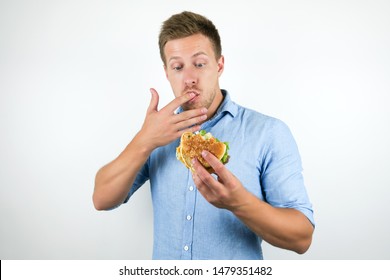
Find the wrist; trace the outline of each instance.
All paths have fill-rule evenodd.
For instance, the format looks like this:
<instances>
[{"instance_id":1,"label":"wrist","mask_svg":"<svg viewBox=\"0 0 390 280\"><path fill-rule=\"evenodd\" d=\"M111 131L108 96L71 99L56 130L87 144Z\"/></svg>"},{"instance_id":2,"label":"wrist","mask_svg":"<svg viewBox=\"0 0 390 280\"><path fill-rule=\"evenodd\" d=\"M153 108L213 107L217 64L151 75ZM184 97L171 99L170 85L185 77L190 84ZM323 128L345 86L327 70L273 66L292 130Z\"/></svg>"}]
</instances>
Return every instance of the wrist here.
<instances>
[{"instance_id":1,"label":"wrist","mask_svg":"<svg viewBox=\"0 0 390 280\"><path fill-rule=\"evenodd\" d=\"M137 148L137 150L143 154L145 154L149 155L157 146L152 143L151 138L143 134L142 130L135 135L135 136L132 141L133 143Z\"/></svg>"},{"instance_id":2,"label":"wrist","mask_svg":"<svg viewBox=\"0 0 390 280\"><path fill-rule=\"evenodd\" d=\"M240 202L236 206L231 208L232 213L239 218L241 217L245 217L249 214L254 211L254 206L255 208L259 201L260 200L251 193L245 189L244 189L242 194L240 196Z\"/></svg>"}]
</instances>

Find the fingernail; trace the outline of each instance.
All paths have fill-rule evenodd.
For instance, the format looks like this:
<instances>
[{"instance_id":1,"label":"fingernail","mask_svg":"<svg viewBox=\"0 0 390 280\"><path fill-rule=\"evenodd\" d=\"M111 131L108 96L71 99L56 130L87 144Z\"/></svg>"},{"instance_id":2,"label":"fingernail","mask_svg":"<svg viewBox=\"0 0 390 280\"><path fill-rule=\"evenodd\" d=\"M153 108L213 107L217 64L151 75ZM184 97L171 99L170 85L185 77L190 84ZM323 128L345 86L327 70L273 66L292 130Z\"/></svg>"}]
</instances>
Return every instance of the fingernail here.
<instances>
[{"instance_id":1,"label":"fingernail","mask_svg":"<svg viewBox=\"0 0 390 280\"><path fill-rule=\"evenodd\" d=\"M202 151L202 155L203 157L207 156L207 154L208 152L204 150Z\"/></svg>"},{"instance_id":2,"label":"fingernail","mask_svg":"<svg viewBox=\"0 0 390 280\"><path fill-rule=\"evenodd\" d=\"M191 98L195 96L195 93L191 92L190 91L189 96Z\"/></svg>"},{"instance_id":3,"label":"fingernail","mask_svg":"<svg viewBox=\"0 0 390 280\"><path fill-rule=\"evenodd\" d=\"M201 111L203 113L207 113L207 108L202 108Z\"/></svg>"}]
</instances>

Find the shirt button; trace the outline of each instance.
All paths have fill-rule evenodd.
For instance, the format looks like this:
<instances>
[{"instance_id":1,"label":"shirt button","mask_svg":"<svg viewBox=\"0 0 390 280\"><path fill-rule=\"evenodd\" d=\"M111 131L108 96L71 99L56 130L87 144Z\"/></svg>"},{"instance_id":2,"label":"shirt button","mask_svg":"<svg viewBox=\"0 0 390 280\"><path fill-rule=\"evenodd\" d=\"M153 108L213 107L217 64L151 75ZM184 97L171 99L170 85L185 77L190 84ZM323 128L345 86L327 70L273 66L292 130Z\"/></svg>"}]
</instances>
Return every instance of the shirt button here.
<instances>
[{"instance_id":1,"label":"shirt button","mask_svg":"<svg viewBox=\"0 0 390 280\"><path fill-rule=\"evenodd\" d=\"M194 189L193 185L192 187L191 185L189 188L189 191L193 191Z\"/></svg>"},{"instance_id":2,"label":"shirt button","mask_svg":"<svg viewBox=\"0 0 390 280\"><path fill-rule=\"evenodd\" d=\"M186 251L190 250L189 249L189 248L186 244L184 247L185 252Z\"/></svg>"},{"instance_id":3,"label":"shirt button","mask_svg":"<svg viewBox=\"0 0 390 280\"><path fill-rule=\"evenodd\" d=\"M188 214L186 218L188 221L192 219L193 218L189 215Z\"/></svg>"}]
</instances>

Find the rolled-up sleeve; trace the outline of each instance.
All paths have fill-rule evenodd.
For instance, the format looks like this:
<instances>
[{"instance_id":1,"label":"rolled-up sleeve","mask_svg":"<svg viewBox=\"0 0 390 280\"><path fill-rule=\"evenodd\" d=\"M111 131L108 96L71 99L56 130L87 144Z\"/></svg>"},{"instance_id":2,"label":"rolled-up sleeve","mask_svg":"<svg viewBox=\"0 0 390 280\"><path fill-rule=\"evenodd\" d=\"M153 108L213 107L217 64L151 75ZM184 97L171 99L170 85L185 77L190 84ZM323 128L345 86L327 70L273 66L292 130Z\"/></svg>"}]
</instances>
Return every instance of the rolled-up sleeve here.
<instances>
[{"instance_id":1,"label":"rolled-up sleeve","mask_svg":"<svg viewBox=\"0 0 390 280\"><path fill-rule=\"evenodd\" d=\"M149 158L138 173L134 182L124 202L122 203L127 203L132 195L148 180L149 180L149 163L150 159Z\"/></svg>"},{"instance_id":2,"label":"rolled-up sleeve","mask_svg":"<svg viewBox=\"0 0 390 280\"><path fill-rule=\"evenodd\" d=\"M265 201L276 207L287 208L293 208L302 212L310 221L315 226L312 205L309 200L305 186L302 171L303 172L300 154L296 143L289 128L280 120L274 119L268 132L268 144L263 155L261 178L261 184L263 188Z\"/></svg>"}]
</instances>

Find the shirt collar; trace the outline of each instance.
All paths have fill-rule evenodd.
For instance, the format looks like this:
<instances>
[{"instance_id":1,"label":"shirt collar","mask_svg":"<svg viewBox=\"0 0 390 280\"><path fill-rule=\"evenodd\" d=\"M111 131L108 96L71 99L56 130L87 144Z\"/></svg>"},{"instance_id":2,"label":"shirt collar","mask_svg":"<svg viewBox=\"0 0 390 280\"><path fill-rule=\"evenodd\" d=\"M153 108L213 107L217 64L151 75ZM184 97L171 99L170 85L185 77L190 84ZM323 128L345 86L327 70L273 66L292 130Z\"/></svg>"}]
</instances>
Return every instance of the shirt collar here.
<instances>
[{"instance_id":1,"label":"shirt collar","mask_svg":"<svg viewBox=\"0 0 390 280\"><path fill-rule=\"evenodd\" d=\"M231 100L230 95L227 90L222 89L221 91L224 98L216 113L215 112L215 116L216 116L224 112L230 113L233 116L231 117L235 117L237 113L238 109L237 105Z\"/></svg>"}]
</instances>

